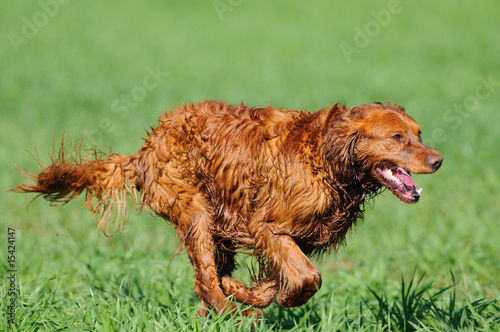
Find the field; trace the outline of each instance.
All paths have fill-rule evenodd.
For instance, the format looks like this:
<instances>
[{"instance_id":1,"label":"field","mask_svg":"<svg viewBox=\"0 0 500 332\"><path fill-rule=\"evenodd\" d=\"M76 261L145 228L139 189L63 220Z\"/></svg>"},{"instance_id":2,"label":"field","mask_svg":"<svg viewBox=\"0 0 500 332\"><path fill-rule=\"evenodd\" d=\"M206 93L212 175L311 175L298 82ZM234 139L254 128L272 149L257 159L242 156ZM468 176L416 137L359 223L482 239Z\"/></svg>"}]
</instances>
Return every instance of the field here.
<instances>
[{"instance_id":1,"label":"field","mask_svg":"<svg viewBox=\"0 0 500 332\"><path fill-rule=\"evenodd\" d=\"M0 331L240 331L244 330L273 331L391 330L396 331L500 331L500 129L500 45L499 2L492 0L473 2L389 0L364 2L300 1L129 1L83 2L55 0L4 2L0 5L0 140L0 186L2 190L0 228ZM323 286L303 308L283 308L275 304L265 309L262 321L220 316L198 317L199 302L192 292L194 275L185 251L176 256L179 245L172 226L146 212L130 214L126 231L108 239L99 232L80 198L61 208L50 207L47 201L9 192L11 187L23 181L17 168L38 169L33 154L46 161L63 134L77 142L85 136L83 147L99 146L103 150L133 155L140 147L146 130L157 125L157 114L180 104L207 98L251 105L316 110L339 101L351 106L378 101L392 101L404 106L422 127L424 142L437 148L444 157L443 167L434 175L413 177L424 192L418 205L404 205L388 191L369 203L364 217L339 251L316 261L323 275Z\"/></svg>"}]
</instances>

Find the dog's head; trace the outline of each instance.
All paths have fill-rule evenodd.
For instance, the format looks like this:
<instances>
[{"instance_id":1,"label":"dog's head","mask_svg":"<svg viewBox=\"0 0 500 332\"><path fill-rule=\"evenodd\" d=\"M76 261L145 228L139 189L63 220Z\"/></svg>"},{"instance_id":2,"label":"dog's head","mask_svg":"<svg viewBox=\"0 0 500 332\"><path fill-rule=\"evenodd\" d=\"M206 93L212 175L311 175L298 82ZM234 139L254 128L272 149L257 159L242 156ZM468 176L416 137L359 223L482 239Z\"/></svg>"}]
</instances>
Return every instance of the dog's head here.
<instances>
[{"instance_id":1,"label":"dog's head","mask_svg":"<svg viewBox=\"0 0 500 332\"><path fill-rule=\"evenodd\" d=\"M401 200L407 203L414 203L419 200L421 191L412 180L411 173L420 174L426 174L435 172L440 168L443 159L436 149L423 145L420 135L420 127L410 116L405 113L404 109L394 104L384 105L376 103L351 108L347 110L348 126L355 138L355 142L352 153L356 164L369 176L377 183L386 187L390 190Z\"/></svg>"}]
</instances>

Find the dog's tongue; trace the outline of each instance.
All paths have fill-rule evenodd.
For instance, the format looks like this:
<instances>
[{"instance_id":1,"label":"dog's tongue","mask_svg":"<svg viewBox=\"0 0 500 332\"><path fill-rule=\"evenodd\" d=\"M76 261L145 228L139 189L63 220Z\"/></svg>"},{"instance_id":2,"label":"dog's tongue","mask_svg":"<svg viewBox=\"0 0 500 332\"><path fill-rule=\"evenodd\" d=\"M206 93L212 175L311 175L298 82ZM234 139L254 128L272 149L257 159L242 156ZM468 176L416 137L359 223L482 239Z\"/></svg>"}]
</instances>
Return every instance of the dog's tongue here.
<instances>
[{"instance_id":1,"label":"dog's tongue","mask_svg":"<svg viewBox=\"0 0 500 332\"><path fill-rule=\"evenodd\" d=\"M393 171L393 175L397 177L404 185L408 190L412 190L415 191L419 188L415 185L410 175L407 171L402 168L398 167L394 173Z\"/></svg>"}]
</instances>

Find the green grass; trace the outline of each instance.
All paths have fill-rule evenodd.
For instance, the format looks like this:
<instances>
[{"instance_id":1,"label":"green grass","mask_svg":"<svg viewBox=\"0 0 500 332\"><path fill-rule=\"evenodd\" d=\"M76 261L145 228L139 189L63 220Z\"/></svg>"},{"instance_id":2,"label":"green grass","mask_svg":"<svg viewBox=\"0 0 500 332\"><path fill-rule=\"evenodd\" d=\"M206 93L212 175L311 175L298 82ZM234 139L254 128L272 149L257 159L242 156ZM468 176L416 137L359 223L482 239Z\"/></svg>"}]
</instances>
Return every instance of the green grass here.
<instances>
[{"instance_id":1,"label":"green grass","mask_svg":"<svg viewBox=\"0 0 500 332\"><path fill-rule=\"evenodd\" d=\"M500 187L499 123L500 87L498 4L495 0L462 3L401 0L395 7L387 1L356 2L252 1L225 1L228 11L218 13L213 1L175 1L82 3L74 1L54 7L48 15L44 2L5 2L0 5L0 115L0 187L4 190L23 181L15 167L37 168L28 150L46 160L53 143L64 133L78 140L87 133L86 146L100 145L122 154L136 153L148 128L156 125L159 112L181 103L208 98L259 106L266 105L315 110L342 100L348 105L390 100L402 104L421 125L424 141L438 148L445 158L443 167L435 175L414 177L424 192L419 204L408 206L386 193L370 204L362 221L338 253L316 261L323 275L322 289L302 308L284 309L275 304L264 310L262 321L220 316L198 317L199 302L192 292L194 276L186 254L176 255L178 243L172 226L145 213L131 216L125 232L110 239L100 235L87 211L77 209L84 200L55 209L40 199L26 209L29 197L2 191L0 229L2 277L0 283L0 331L74 330L121 331L225 331L258 330L326 331L339 330L499 331L500 267L499 245ZM9 302L7 227L15 227L16 309L18 326L8 326L6 312ZM348 44L359 50L346 57L340 46ZM11 43L14 34L24 39L22 44ZM34 32L24 25L38 23ZM364 40L359 31L370 34Z\"/></svg>"}]
</instances>

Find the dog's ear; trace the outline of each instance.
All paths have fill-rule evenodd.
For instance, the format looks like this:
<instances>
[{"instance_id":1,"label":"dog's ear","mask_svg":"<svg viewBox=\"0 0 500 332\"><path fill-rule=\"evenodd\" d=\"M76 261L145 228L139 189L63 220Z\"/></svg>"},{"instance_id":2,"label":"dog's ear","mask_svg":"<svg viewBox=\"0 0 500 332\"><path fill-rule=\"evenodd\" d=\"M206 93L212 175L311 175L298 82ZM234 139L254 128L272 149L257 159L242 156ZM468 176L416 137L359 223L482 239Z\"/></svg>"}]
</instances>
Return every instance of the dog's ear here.
<instances>
[{"instance_id":1,"label":"dog's ear","mask_svg":"<svg viewBox=\"0 0 500 332\"><path fill-rule=\"evenodd\" d=\"M404 107L398 105L392 102L389 102L387 107L389 107L397 110L403 113L406 113Z\"/></svg>"},{"instance_id":2,"label":"dog's ear","mask_svg":"<svg viewBox=\"0 0 500 332\"><path fill-rule=\"evenodd\" d=\"M360 107L353 107L349 109L349 113L348 114L350 119L354 119L358 118L363 111L364 110Z\"/></svg>"},{"instance_id":3,"label":"dog's ear","mask_svg":"<svg viewBox=\"0 0 500 332\"><path fill-rule=\"evenodd\" d=\"M365 116L367 112L369 112L375 108L378 108L383 107L382 103L378 102L373 102L375 103L369 104L356 106L349 109L348 111L348 115L351 120L357 119L361 119Z\"/></svg>"},{"instance_id":4,"label":"dog's ear","mask_svg":"<svg viewBox=\"0 0 500 332\"><path fill-rule=\"evenodd\" d=\"M392 102L388 102L386 105L380 102L374 102L370 104L361 105L353 107L347 110L348 111L348 115L350 119L361 119L368 113L376 109L392 109L400 112L405 113L404 108Z\"/></svg>"}]
</instances>

